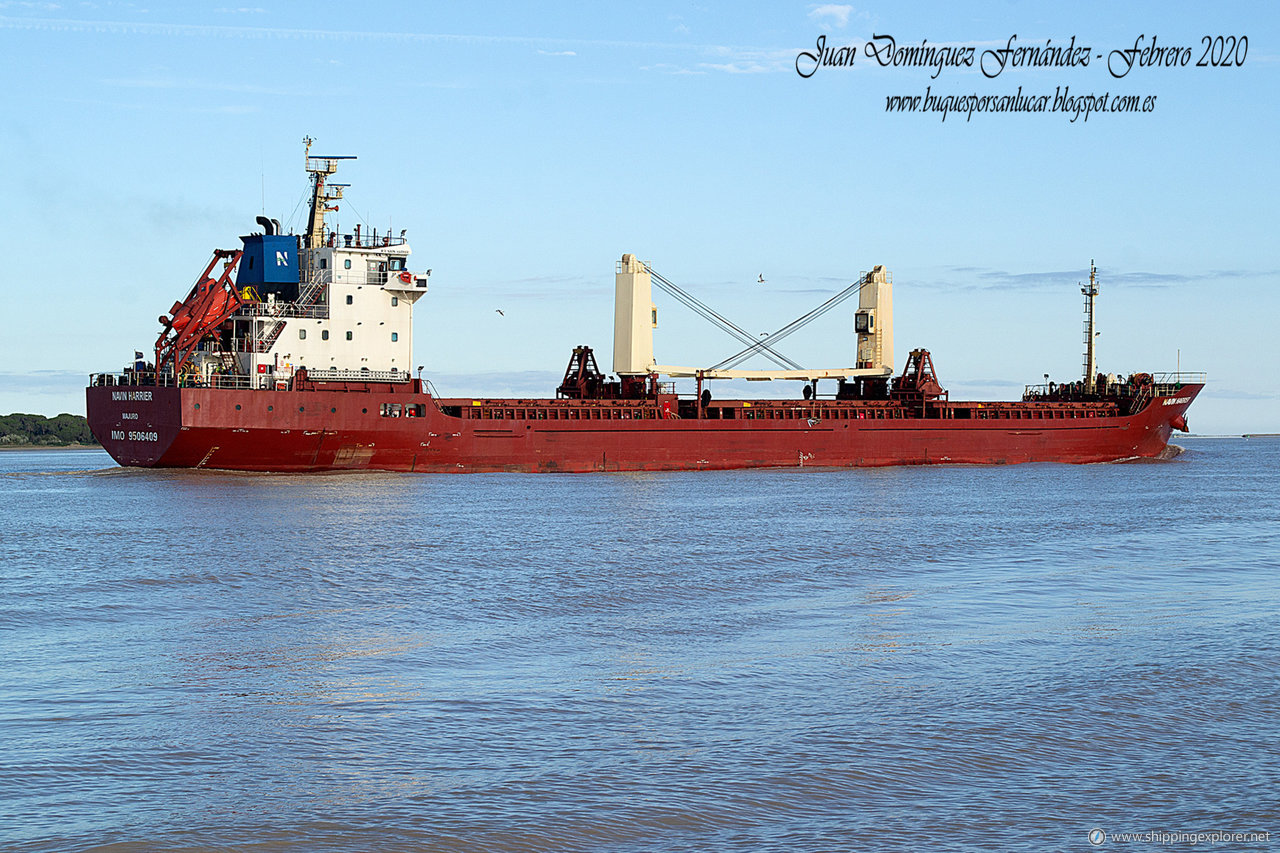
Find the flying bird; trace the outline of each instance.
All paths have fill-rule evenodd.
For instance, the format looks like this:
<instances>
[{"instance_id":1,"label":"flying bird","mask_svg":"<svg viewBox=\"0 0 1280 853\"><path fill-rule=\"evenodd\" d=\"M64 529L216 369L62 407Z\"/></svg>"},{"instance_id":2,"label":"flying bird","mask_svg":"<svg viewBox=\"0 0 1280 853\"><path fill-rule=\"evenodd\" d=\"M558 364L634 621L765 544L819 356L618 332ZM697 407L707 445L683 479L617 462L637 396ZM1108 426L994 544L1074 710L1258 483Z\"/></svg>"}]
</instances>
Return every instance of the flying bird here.
<instances>
[{"instance_id":1,"label":"flying bird","mask_svg":"<svg viewBox=\"0 0 1280 853\"><path fill-rule=\"evenodd\" d=\"M758 283L765 283L766 281L763 276L764 275L760 274L758 279Z\"/></svg>"},{"instance_id":2,"label":"flying bird","mask_svg":"<svg viewBox=\"0 0 1280 853\"><path fill-rule=\"evenodd\" d=\"M500 309L495 309L496 313L497 313L502 316L505 316L504 312Z\"/></svg>"}]
</instances>

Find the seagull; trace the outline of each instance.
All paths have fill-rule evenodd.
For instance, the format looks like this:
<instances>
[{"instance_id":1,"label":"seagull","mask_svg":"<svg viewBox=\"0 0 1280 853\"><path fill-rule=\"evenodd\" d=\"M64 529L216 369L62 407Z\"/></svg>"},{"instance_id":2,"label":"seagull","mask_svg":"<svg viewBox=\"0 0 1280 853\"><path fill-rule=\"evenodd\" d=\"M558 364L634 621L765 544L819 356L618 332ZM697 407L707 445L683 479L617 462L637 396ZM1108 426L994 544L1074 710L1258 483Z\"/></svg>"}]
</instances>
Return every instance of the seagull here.
<instances>
[{"instance_id":1,"label":"seagull","mask_svg":"<svg viewBox=\"0 0 1280 853\"><path fill-rule=\"evenodd\" d=\"M504 312L500 309L495 309L496 313L497 313L502 316L505 316Z\"/></svg>"},{"instance_id":2,"label":"seagull","mask_svg":"<svg viewBox=\"0 0 1280 853\"><path fill-rule=\"evenodd\" d=\"M764 278L762 274L760 274L758 279L758 283L765 283L766 280Z\"/></svg>"}]
</instances>

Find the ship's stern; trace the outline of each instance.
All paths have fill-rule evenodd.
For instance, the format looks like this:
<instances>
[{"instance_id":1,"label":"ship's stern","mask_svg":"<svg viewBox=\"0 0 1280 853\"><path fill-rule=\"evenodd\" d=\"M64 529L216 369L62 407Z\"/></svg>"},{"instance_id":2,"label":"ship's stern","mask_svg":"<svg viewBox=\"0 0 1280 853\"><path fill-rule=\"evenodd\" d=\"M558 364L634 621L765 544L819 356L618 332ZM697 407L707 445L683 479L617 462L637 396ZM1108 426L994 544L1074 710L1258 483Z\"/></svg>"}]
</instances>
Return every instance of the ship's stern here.
<instances>
[{"instance_id":1,"label":"ship's stern","mask_svg":"<svg viewBox=\"0 0 1280 853\"><path fill-rule=\"evenodd\" d=\"M88 423L94 436L115 461L124 466L139 467L153 467L164 464L164 456L181 431L181 390L177 388L118 384L108 384L115 376L94 377L93 382L86 390L86 410Z\"/></svg>"}]
</instances>

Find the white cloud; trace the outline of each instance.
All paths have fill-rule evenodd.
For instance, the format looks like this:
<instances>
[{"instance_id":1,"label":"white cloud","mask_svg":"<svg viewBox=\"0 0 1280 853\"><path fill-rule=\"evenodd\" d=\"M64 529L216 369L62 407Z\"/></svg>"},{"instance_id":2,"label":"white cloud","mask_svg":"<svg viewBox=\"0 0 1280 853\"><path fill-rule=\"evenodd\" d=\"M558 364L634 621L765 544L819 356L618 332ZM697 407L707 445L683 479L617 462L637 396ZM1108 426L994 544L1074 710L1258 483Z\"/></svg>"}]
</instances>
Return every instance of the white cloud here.
<instances>
[{"instance_id":1,"label":"white cloud","mask_svg":"<svg viewBox=\"0 0 1280 853\"><path fill-rule=\"evenodd\" d=\"M701 63L701 67L707 68L727 73L736 74L769 73L777 69L754 61L734 62L721 64Z\"/></svg>"},{"instance_id":2,"label":"white cloud","mask_svg":"<svg viewBox=\"0 0 1280 853\"><path fill-rule=\"evenodd\" d=\"M793 68L795 50L764 49L758 48L735 48L721 47L708 51L724 62L715 63L709 62L699 63L699 67L731 74L749 74L787 72Z\"/></svg>"},{"instance_id":3,"label":"white cloud","mask_svg":"<svg viewBox=\"0 0 1280 853\"><path fill-rule=\"evenodd\" d=\"M842 28L846 26L854 7L847 5L825 4L820 6L813 7L809 13L809 18L823 24L831 24L838 28Z\"/></svg>"},{"instance_id":4,"label":"white cloud","mask_svg":"<svg viewBox=\"0 0 1280 853\"><path fill-rule=\"evenodd\" d=\"M747 73L784 72L792 69L796 50L712 44L552 38L525 36L338 30L144 22L102 21L43 18L19 18L0 16L0 29L35 31L90 33L112 36L144 35L151 36L242 39L328 40L338 42L380 42L527 45L546 56L579 56L576 47L617 48L648 51L673 51L702 54L720 60L716 63L647 63L640 68L671 74L701 74L710 71L738 74ZM161 87L167 85L161 81L107 80L112 86Z\"/></svg>"},{"instance_id":5,"label":"white cloud","mask_svg":"<svg viewBox=\"0 0 1280 853\"><path fill-rule=\"evenodd\" d=\"M640 71L655 71L661 73L676 75L684 75L705 74L705 71L697 71L677 65L669 63L657 63L652 65L646 65L640 66Z\"/></svg>"}]
</instances>

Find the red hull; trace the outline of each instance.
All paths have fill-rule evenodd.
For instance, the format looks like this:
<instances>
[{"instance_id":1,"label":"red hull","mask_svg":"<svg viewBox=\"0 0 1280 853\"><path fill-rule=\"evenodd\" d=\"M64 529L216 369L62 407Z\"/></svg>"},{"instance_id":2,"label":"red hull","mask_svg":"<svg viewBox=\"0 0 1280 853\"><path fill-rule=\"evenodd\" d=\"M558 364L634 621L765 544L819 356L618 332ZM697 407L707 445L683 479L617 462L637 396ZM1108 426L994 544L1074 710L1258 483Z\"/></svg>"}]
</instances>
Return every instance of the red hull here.
<instances>
[{"instance_id":1,"label":"red hull","mask_svg":"<svg viewBox=\"0 0 1280 853\"><path fill-rule=\"evenodd\" d=\"M483 401L504 420L451 416L443 411L470 411L472 400L439 400L414 390L335 390L281 391L125 386L87 388L89 426L113 458L122 465L291 472L355 469L430 472L568 472L723 469L767 467L840 467L939 464L1002 464L1032 462L1090 463L1159 455L1202 385L1193 384L1154 399L1139 412L1126 416L1100 411L1054 409L1037 403L955 404L965 417L875 417L875 410L839 404L786 403L788 419L751 419L762 409L785 404L748 401L716 403L719 410L753 414L729 419L665 419L652 408L603 409L598 403L567 401ZM383 405L421 406L421 417L383 417ZM1004 416L978 420L984 404Z\"/></svg>"}]
</instances>

